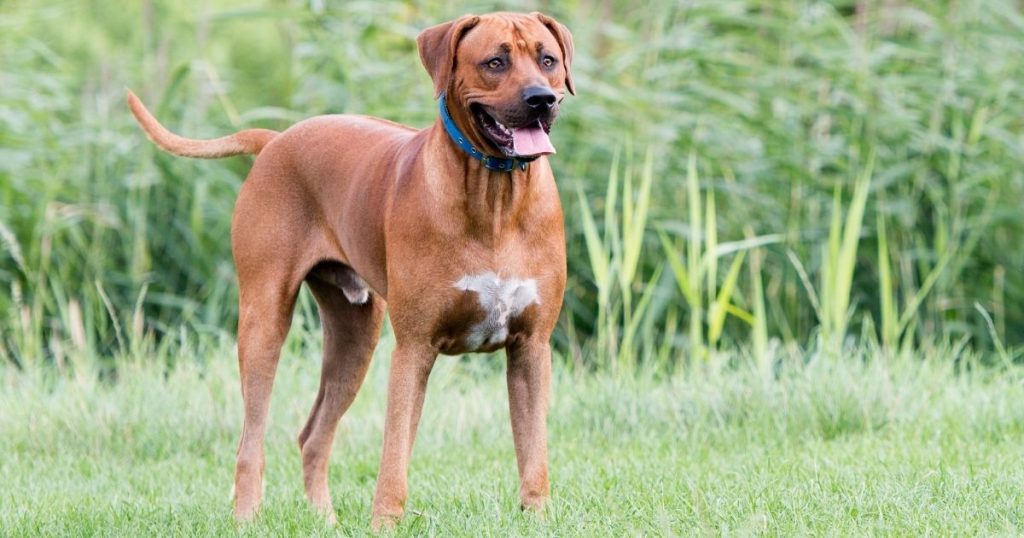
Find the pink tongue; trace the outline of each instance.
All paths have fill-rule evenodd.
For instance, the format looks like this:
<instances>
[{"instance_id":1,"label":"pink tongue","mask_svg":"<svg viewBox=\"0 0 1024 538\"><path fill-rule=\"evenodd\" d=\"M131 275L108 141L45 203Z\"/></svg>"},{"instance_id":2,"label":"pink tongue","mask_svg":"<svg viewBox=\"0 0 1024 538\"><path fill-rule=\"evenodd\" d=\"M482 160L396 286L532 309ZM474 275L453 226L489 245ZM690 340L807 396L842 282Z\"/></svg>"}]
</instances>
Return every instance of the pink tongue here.
<instances>
[{"instance_id":1,"label":"pink tongue","mask_svg":"<svg viewBox=\"0 0 1024 538\"><path fill-rule=\"evenodd\" d=\"M516 154L520 156L530 156L546 154L553 154L556 152L554 147L551 143L548 135L541 127L539 123L532 126L516 128L512 129L513 143L513 148Z\"/></svg>"}]
</instances>

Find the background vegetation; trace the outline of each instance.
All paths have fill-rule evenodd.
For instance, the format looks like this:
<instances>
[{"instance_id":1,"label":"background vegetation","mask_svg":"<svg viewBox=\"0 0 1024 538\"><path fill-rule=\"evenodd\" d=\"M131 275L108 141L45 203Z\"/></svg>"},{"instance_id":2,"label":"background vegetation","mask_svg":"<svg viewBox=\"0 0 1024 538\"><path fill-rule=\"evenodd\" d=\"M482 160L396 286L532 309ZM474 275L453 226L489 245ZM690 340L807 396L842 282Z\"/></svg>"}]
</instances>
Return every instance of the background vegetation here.
<instances>
[{"instance_id":1,"label":"background vegetation","mask_svg":"<svg viewBox=\"0 0 1024 538\"><path fill-rule=\"evenodd\" d=\"M212 137L253 125L281 129L309 115L343 112L370 114L423 127L435 121L431 85L418 60L413 39L422 28L463 14L503 8L546 11L573 29L577 96L567 99L552 138L560 152L552 159L565 205L570 279L558 332L552 432L553 508L546 528L514 511L516 485L498 360L439 361L412 467L411 516L398 531L408 535L637 534L1020 534L1024 528L1022 458L1024 307L1024 17L1018 0L905 1L717 0L672 1L574 0L559 2L253 0L105 2L0 0L0 477L0 530L15 534L223 534L231 529L227 491L241 414L233 352L237 293L229 246L230 212L252 159L193 161L165 156L144 138L125 107L124 88L133 88L170 128L192 137ZM320 529L299 499L298 457L291 440L315 392L320 341L315 302L303 292L284 353L267 443L269 504L253 534L309 534ZM330 478L344 534L365 533L379 444L391 337L387 328L365 389L343 423Z\"/></svg>"},{"instance_id":2,"label":"background vegetation","mask_svg":"<svg viewBox=\"0 0 1024 538\"><path fill-rule=\"evenodd\" d=\"M1013 0L951 3L863 2L574 2L526 6L551 12L575 31L579 96L568 101L554 138L561 152L553 159L565 200L572 276L556 346L576 362L595 366L703 356L725 345L764 354L777 343L794 354L823 340L837 350L848 334L893 349L956 342L1015 358L1024 339L1024 224L1019 205L1024 196L1024 16ZM328 112L368 113L424 127L434 120L430 86L415 53L414 37L421 28L468 11L485 12L501 5L439 2L108 2L5 2L0 62L4 65L0 95L0 231L0 319L4 319L1 352L17 365L42 360L61 362L72 350L107 360L135 345L180 347L233 331L237 302L228 241L230 207L251 161L196 162L162 156L143 138L124 107L124 87L133 87L176 131L209 137L256 124L281 129L303 117Z\"/></svg>"}]
</instances>

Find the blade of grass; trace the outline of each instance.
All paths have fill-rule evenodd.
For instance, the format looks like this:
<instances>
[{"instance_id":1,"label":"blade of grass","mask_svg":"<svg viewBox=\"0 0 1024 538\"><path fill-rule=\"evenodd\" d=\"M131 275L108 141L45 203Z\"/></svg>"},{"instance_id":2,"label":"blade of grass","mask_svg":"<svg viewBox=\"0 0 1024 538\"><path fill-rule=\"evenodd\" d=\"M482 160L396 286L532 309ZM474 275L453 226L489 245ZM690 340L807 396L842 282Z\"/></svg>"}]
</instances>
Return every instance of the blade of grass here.
<instances>
[{"instance_id":1,"label":"blade of grass","mask_svg":"<svg viewBox=\"0 0 1024 538\"><path fill-rule=\"evenodd\" d=\"M712 349L716 347L721 336L727 312L726 306L730 303L731 299L745 255L745 251L741 251L736 256L732 262L725 279L709 312L708 342Z\"/></svg>"}]
</instances>

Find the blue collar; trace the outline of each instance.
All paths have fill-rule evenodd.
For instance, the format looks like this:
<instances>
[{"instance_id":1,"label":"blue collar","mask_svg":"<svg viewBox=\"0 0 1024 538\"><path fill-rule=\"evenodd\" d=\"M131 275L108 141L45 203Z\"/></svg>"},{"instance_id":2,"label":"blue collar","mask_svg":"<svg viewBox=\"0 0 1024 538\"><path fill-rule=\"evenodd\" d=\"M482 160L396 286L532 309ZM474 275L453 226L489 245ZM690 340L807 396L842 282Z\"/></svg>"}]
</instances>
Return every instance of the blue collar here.
<instances>
[{"instance_id":1,"label":"blue collar","mask_svg":"<svg viewBox=\"0 0 1024 538\"><path fill-rule=\"evenodd\" d=\"M513 158L501 158L487 155L475 148L457 127L451 117L447 108L444 94L442 94L438 102L442 123L450 139L461 149L471 157L481 162L485 168L496 171L511 172L517 167L525 171L530 162Z\"/></svg>"}]
</instances>

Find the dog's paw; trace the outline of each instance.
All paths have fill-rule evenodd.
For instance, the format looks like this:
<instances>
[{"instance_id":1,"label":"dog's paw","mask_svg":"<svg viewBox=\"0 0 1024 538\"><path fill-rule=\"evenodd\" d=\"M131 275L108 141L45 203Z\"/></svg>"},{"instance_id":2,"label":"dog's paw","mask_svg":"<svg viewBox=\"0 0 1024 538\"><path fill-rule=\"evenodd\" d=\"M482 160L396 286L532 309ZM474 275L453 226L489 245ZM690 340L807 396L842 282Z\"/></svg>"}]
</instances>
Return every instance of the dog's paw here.
<instances>
[{"instance_id":1,"label":"dog's paw","mask_svg":"<svg viewBox=\"0 0 1024 538\"><path fill-rule=\"evenodd\" d=\"M531 514L543 521L545 517L545 508L547 497L538 495L532 495L521 498L520 508L523 512Z\"/></svg>"},{"instance_id":2,"label":"dog's paw","mask_svg":"<svg viewBox=\"0 0 1024 538\"><path fill-rule=\"evenodd\" d=\"M395 528L400 520L400 516L388 515L374 515L371 520L371 528L374 533L386 532Z\"/></svg>"},{"instance_id":3,"label":"dog's paw","mask_svg":"<svg viewBox=\"0 0 1024 538\"><path fill-rule=\"evenodd\" d=\"M245 526L252 523L256 520L258 509L256 506L246 506L240 507L236 506L234 513L234 521L237 526Z\"/></svg>"}]
</instances>

